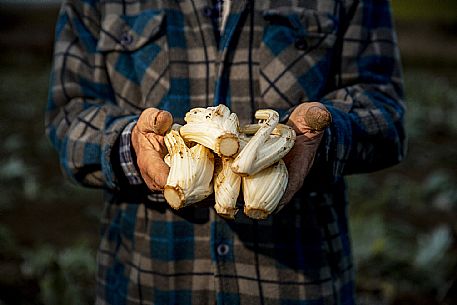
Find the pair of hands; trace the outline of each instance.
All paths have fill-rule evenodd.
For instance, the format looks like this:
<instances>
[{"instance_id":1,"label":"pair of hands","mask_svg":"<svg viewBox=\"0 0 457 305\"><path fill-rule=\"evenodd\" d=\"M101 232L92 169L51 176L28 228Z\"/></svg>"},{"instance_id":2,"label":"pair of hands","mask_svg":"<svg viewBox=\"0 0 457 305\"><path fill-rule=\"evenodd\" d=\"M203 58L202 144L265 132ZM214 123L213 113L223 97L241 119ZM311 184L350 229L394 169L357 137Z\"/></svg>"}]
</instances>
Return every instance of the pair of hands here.
<instances>
[{"instance_id":1,"label":"pair of hands","mask_svg":"<svg viewBox=\"0 0 457 305\"><path fill-rule=\"evenodd\" d=\"M290 201L294 195L302 186L305 178L309 172L323 135L323 131L331 121L330 114L322 104L317 102L301 103L291 114L287 123L290 126L294 129L297 135L295 145L288 154L284 157L284 161L288 169L289 175L289 182L285 193L279 205L280 208ZM167 152L164 142L164 136L173 123L173 118L169 112L160 110L153 108L148 108L142 112L136 125L132 131L131 139L133 147L137 157L137 163L140 173L148 188L154 191L163 190L167 180L169 168L163 160Z\"/></svg>"}]
</instances>

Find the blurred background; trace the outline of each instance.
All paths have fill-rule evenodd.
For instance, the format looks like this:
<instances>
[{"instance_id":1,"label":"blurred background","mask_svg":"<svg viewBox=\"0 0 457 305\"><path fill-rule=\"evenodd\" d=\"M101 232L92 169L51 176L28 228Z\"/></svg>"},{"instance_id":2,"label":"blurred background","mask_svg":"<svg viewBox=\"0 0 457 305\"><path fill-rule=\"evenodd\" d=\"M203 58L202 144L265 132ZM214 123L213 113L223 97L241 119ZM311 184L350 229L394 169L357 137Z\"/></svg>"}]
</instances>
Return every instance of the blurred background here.
<instances>
[{"instance_id":1,"label":"blurred background","mask_svg":"<svg viewBox=\"0 0 457 305\"><path fill-rule=\"evenodd\" d=\"M356 266L359 304L413 304L418 305L457 304L457 36L457 0L399 0L392 3L402 53L408 109L407 124L409 136L409 155L401 165L377 173L349 177L351 225ZM102 206L101 192L72 186L62 178L56 155L44 134L43 115L46 103L54 26L60 0L0 0L0 305L29 304L92 304L94 292L95 255L98 238L98 219Z\"/></svg>"}]
</instances>

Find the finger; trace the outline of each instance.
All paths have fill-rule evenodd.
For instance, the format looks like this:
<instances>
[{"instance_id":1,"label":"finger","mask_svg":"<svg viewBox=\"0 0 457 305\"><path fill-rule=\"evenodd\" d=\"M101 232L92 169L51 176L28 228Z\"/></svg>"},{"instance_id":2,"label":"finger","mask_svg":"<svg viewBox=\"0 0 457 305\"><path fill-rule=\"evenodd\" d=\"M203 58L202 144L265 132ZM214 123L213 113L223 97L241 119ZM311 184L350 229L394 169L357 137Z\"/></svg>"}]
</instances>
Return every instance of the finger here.
<instances>
[{"instance_id":1,"label":"finger","mask_svg":"<svg viewBox=\"0 0 457 305\"><path fill-rule=\"evenodd\" d=\"M161 157L163 158L168 152L164 142L164 136L153 134L155 133L148 133L144 135L150 145L149 149L151 148L160 154Z\"/></svg>"},{"instance_id":2,"label":"finger","mask_svg":"<svg viewBox=\"0 0 457 305\"><path fill-rule=\"evenodd\" d=\"M301 135L297 136L295 144L289 152L283 159L288 169L289 176L287 188L279 204L279 206L287 204L302 187L306 176L307 176L312 166L321 139L323 135L322 132L319 136L311 139L305 135Z\"/></svg>"},{"instance_id":3,"label":"finger","mask_svg":"<svg viewBox=\"0 0 457 305\"><path fill-rule=\"evenodd\" d=\"M165 145L164 140L164 136L153 134L155 133L142 133L135 129L132 132L131 140L134 150L138 154L140 150L148 151L152 150L158 152L162 159L168 152Z\"/></svg>"},{"instance_id":4,"label":"finger","mask_svg":"<svg viewBox=\"0 0 457 305\"><path fill-rule=\"evenodd\" d=\"M302 161L299 161L300 155L292 151L293 149L297 150L297 147L295 147L291 150L292 154L286 155L283 159L288 169L288 183L285 191L283 196L280 201L279 206L287 204L293 197L298 190L302 187L304 179L306 175L306 166L304 166Z\"/></svg>"},{"instance_id":5,"label":"finger","mask_svg":"<svg viewBox=\"0 0 457 305\"><path fill-rule=\"evenodd\" d=\"M145 182L149 189L155 191L159 190L163 190L166 184L169 172L169 167L161 159L153 158L148 158L142 161L140 166L140 161L139 163L140 171Z\"/></svg>"},{"instance_id":6,"label":"finger","mask_svg":"<svg viewBox=\"0 0 457 305\"><path fill-rule=\"evenodd\" d=\"M157 177L151 177L146 174L147 175L143 175L143 179L148 188L152 191L162 191L164 188L166 184L167 178L169 176Z\"/></svg>"},{"instance_id":7,"label":"finger","mask_svg":"<svg viewBox=\"0 0 457 305\"><path fill-rule=\"evenodd\" d=\"M160 187L152 178L145 174L142 174L142 177L149 190L154 191L160 191L161 189Z\"/></svg>"},{"instance_id":8,"label":"finger","mask_svg":"<svg viewBox=\"0 0 457 305\"><path fill-rule=\"evenodd\" d=\"M288 182L288 184L286 188L286 190L278 205L278 211L285 205L291 201L293 197L303 184L304 179L300 179L300 177L291 177Z\"/></svg>"},{"instance_id":9,"label":"finger","mask_svg":"<svg viewBox=\"0 0 457 305\"><path fill-rule=\"evenodd\" d=\"M323 132L313 138L310 138L306 135L300 135L296 137L296 141L294 147L293 146L294 152L293 156L297 159L294 162L301 165L301 166L304 176L306 176L310 170L314 160L316 154L323 136Z\"/></svg>"},{"instance_id":10,"label":"finger","mask_svg":"<svg viewBox=\"0 0 457 305\"><path fill-rule=\"evenodd\" d=\"M159 135L163 135L171 128L173 121L172 115L167 111L161 110L154 108L148 108L143 111L138 120L137 125L140 132L145 133L154 133Z\"/></svg>"},{"instance_id":11,"label":"finger","mask_svg":"<svg viewBox=\"0 0 457 305\"><path fill-rule=\"evenodd\" d=\"M161 160L161 161L148 168L148 176L152 178L152 179L155 183L160 189L163 189L166 184L169 173L170 168Z\"/></svg>"}]
</instances>

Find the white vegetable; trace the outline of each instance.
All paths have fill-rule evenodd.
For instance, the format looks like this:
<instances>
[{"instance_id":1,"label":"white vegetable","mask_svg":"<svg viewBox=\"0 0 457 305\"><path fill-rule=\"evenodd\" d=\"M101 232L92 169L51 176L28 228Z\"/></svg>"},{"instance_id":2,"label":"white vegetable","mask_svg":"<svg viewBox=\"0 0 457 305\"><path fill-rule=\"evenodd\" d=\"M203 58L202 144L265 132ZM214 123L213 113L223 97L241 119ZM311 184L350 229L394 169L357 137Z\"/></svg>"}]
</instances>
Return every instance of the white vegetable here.
<instances>
[{"instance_id":1,"label":"white vegetable","mask_svg":"<svg viewBox=\"0 0 457 305\"><path fill-rule=\"evenodd\" d=\"M253 175L277 162L285 156L294 145L296 136L293 129L283 124L278 124L279 116L277 112L272 110L260 110L256 112L256 118L262 120L259 124L244 126L241 131L245 133L255 133L254 135L244 147L235 159L232 165L232 170L239 175L244 176Z\"/></svg>"},{"instance_id":2,"label":"white vegetable","mask_svg":"<svg viewBox=\"0 0 457 305\"><path fill-rule=\"evenodd\" d=\"M238 152L239 148L238 132L239 126L238 116L234 113L230 113L230 111L226 106L221 104L216 107L200 108L195 108L188 112L184 118L187 124L180 128L180 135L187 141L195 142L203 145L209 148L220 156L233 156Z\"/></svg>"},{"instance_id":3,"label":"white vegetable","mask_svg":"<svg viewBox=\"0 0 457 305\"><path fill-rule=\"evenodd\" d=\"M188 205L202 200L210 195L213 191L212 179L214 168L214 157L210 150L202 145L197 144L189 148L177 131L172 130L165 135L165 144L169 152L169 156L170 172L164 190L164 197L173 209L178 209Z\"/></svg>"},{"instance_id":4,"label":"white vegetable","mask_svg":"<svg viewBox=\"0 0 457 305\"><path fill-rule=\"evenodd\" d=\"M233 172L231 169L231 165L233 162L233 158L228 157L224 157L218 160L221 162L216 162L214 180L215 200L216 202L214 207L215 207L217 213L222 216L233 220L238 210L236 207L236 202L240 191L241 181L241 177Z\"/></svg>"},{"instance_id":5,"label":"white vegetable","mask_svg":"<svg viewBox=\"0 0 457 305\"><path fill-rule=\"evenodd\" d=\"M276 209L286 189L288 181L288 174L287 169L283 161L281 159L279 162L271 166L252 176L243 177L242 180L243 195L245 204L244 209L244 213L249 217L256 219L265 219Z\"/></svg>"},{"instance_id":6,"label":"white vegetable","mask_svg":"<svg viewBox=\"0 0 457 305\"><path fill-rule=\"evenodd\" d=\"M277 112L269 109L259 110L255 114L260 123L243 126L240 130L237 116L224 105L213 107L192 109L185 116L186 125L173 128L165 137L165 143L169 152L165 159L170 168L170 173L164 191L164 195L170 206L177 209L202 200L211 194L214 188L216 202L214 207L217 213L223 217L234 219L238 210L236 204L240 191L242 187L244 200L244 213L249 217L256 219L265 219L276 209L286 189L288 181L288 174L287 169L282 159L294 145L296 135L293 129L288 126L279 123L279 116ZM210 149L219 156L215 165L214 156ZM193 146L189 148L186 143Z\"/></svg>"}]
</instances>

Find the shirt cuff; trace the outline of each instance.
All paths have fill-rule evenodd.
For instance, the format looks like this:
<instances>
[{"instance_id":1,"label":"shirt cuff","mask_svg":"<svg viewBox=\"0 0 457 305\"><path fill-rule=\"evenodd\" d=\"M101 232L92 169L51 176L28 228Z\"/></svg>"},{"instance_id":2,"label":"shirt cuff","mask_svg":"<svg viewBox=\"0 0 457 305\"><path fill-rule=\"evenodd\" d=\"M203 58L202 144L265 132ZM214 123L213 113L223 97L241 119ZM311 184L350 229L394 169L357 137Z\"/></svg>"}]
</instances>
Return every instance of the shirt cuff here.
<instances>
[{"instance_id":1,"label":"shirt cuff","mask_svg":"<svg viewBox=\"0 0 457 305\"><path fill-rule=\"evenodd\" d=\"M136 158L132 150L131 141L131 137L132 131L135 125L136 125L136 121L133 121L126 126L123 130L121 134L119 145L119 149L120 163L124 174L128 181L132 185L138 185L143 183L141 176L135 164Z\"/></svg>"}]
</instances>

